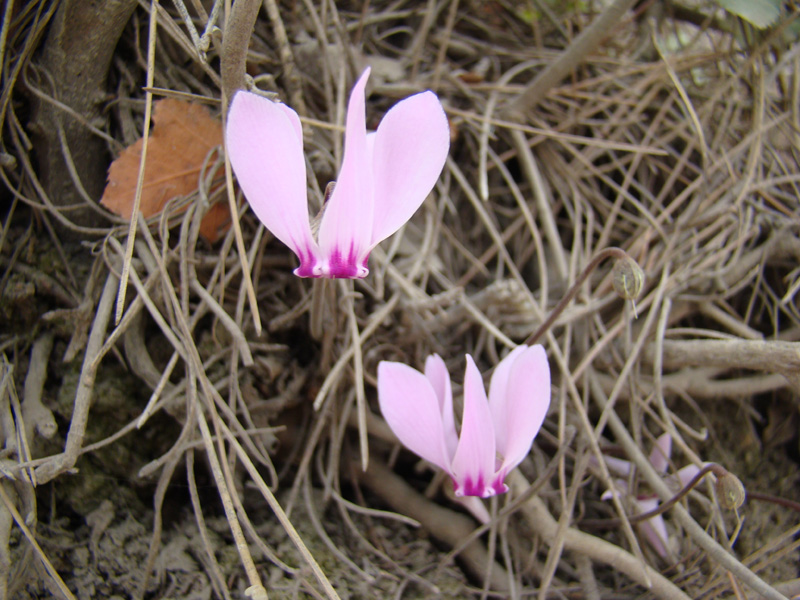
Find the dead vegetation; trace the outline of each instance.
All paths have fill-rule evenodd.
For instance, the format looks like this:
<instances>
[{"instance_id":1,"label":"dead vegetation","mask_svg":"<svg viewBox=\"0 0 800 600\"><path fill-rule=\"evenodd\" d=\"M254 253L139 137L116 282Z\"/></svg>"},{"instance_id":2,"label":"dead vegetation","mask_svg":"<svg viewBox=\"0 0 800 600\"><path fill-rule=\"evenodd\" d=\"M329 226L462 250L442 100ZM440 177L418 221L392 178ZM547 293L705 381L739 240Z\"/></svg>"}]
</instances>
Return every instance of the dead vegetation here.
<instances>
[{"instance_id":1,"label":"dead vegetation","mask_svg":"<svg viewBox=\"0 0 800 600\"><path fill-rule=\"evenodd\" d=\"M800 237L800 62L796 15L787 14L772 29L758 30L707 3L608 2L577 9L541 1L522 4L449 0L408 3L265 3L253 31L226 20L222 2L113 3L104 39L89 36L77 46L112 44L108 70L85 79L101 96L61 82L74 71L50 72L81 36L62 15L80 2L7 2L0 36L3 226L0 242L0 432L0 597L266 598L487 597L661 598L788 597L798 596L798 444ZM215 178L223 154L211 152L192 195L172 200L160 216L126 223L97 207L97 142L105 164L148 130L153 98L179 96L220 110L221 91L241 84L227 67L246 57L247 74L263 89L276 92L303 116L313 205L338 169L344 104L350 84L366 63L374 67L368 117L374 122L397 99L424 88L436 90L448 110L453 138L451 154L436 189L407 227L372 253L369 278L359 281L310 281L292 276L293 258ZM453 501L451 484L398 446L376 409L375 374L379 360L401 360L417 368L435 351L459 374L467 351L487 371L513 346L530 339L600 251L620 246L647 275L635 306L613 292L613 260L600 263L542 336L553 368L553 405L530 456L510 478L512 492L487 503L492 522L483 527ZM706 479L672 507L667 503L676 493L646 457L664 431L674 438L670 473L687 464L714 460L741 479L750 498L736 513ZM633 522L636 495L656 495L663 504L670 542L666 557L651 550ZM203 216L221 203L240 210L232 228L213 246L199 236ZM611 453L637 465L626 493L600 501L614 483L603 458ZM127 8L134 11L115 44L114 25Z\"/></svg>"}]
</instances>

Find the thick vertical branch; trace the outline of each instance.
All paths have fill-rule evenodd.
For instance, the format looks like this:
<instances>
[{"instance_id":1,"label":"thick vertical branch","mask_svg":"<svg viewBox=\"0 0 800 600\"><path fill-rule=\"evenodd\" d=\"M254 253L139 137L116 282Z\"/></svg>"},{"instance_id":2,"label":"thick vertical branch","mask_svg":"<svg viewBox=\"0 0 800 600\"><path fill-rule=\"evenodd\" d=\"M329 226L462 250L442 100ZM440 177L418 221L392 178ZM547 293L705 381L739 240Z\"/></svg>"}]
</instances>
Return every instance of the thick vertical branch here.
<instances>
[{"instance_id":1,"label":"thick vertical branch","mask_svg":"<svg viewBox=\"0 0 800 600\"><path fill-rule=\"evenodd\" d=\"M62 0L51 24L38 65L43 74L41 81L42 91L70 109L74 114L37 96L33 101L34 109L32 127L42 183L53 204L59 207L84 204L84 200L69 172L59 131L63 131L63 140L73 162L82 187L92 200L100 199L104 185L107 163L105 142L92 134L83 123L90 123L102 117L101 107L106 98L106 81L113 54L123 30L137 4L137 0ZM67 217L76 224L90 226L98 222L99 214L87 208L69 212Z\"/></svg>"},{"instance_id":2,"label":"thick vertical branch","mask_svg":"<svg viewBox=\"0 0 800 600\"><path fill-rule=\"evenodd\" d=\"M260 5L260 0L237 0L232 6L226 22L223 40L223 48L221 56L221 66L222 88L225 106L236 90L245 88L245 71L247 51Z\"/></svg>"}]
</instances>

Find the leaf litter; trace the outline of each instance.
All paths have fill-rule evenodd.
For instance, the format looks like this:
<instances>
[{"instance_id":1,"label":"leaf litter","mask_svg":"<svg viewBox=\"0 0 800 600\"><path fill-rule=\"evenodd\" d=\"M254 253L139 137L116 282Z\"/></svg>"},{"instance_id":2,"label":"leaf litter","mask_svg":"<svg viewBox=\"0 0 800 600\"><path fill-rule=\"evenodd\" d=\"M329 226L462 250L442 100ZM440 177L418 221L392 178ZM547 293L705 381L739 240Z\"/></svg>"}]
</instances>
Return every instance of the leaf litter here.
<instances>
[{"instance_id":1,"label":"leaf litter","mask_svg":"<svg viewBox=\"0 0 800 600\"><path fill-rule=\"evenodd\" d=\"M755 576L769 587L763 598L798 595L798 436L777 426L797 416L799 231L796 41L782 36L789 28L756 32L705 2L673 14L627 13L593 51L567 67L565 78L545 86L523 126L502 110L520 98L537 73L574 47L573 32L586 30L600 15L537 2L525 12L503 3L432 2L427 16L374 2L353 12L338 3L303 14L280 9L257 23L247 61L251 75L272 74L258 85L304 102L311 204L317 203L338 162L345 68L351 77L375 54L404 66L405 76L375 85L368 105L374 121L400 97L430 87L444 100L456 139L442 179L418 215L391 241L373 252L370 278L351 286L308 285L292 277L293 258L244 211L241 218L251 272L244 277L230 231L215 246L197 245L191 234L201 215L193 198L217 207L222 191L198 182L208 153L164 177L195 169L186 212L169 217L180 228L139 229L132 267L133 296L118 327L109 320L126 236L110 226L89 270L87 250L48 233L52 216L18 127L21 102L5 105L3 139L5 185L25 199L3 218L0 302L14 300L9 281L34 290L45 311L93 305L84 360L62 365L70 322L47 321L55 336L44 392L29 399L56 412L57 434L15 445L18 415L26 408L24 379L37 337L7 326L15 312L3 310L0 344L8 359L0 379L0 421L3 433L0 565L11 565L2 583L13 598L66 597L241 597L259 579L270 598L307 597L477 597L751 598ZM507 480L513 491L485 506L494 518L483 527L455 502L445 480L400 449L376 411L375 374L380 359L421 366L427 354L438 352L454 371L466 351L486 370L534 332L599 250L622 246L647 274L635 310L613 292L612 266L603 264L585 283L544 338L553 366L553 406L531 454ZM629 524L630 499L600 500L612 482L593 464L607 453L638 465L628 488L667 501L673 494L648 467L646 452L665 431L673 437L675 466L714 460L739 477L752 497L735 513L723 509L705 482L665 515L672 559L667 562L643 545ZM160 14L155 80L166 89L219 98L215 47L191 29L218 18L193 2L188 20L172 7ZM142 67L115 61L120 102L110 104L108 128L142 118L141 93L129 80L145 81ZM9 48L43 38L43 25L25 10L10 21ZM366 390L370 467L361 472L355 410L358 383ZM149 16L140 8L120 43L120 57L138 54ZM244 295L251 277L266 332L258 337ZM318 39L320 52L292 65L291 52ZM172 194L155 184L155 205Z\"/></svg>"},{"instance_id":2,"label":"leaf litter","mask_svg":"<svg viewBox=\"0 0 800 600\"><path fill-rule=\"evenodd\" d=\"M192 195L198 188L198 178L211 152L223 144L222 122L214 117L201 105L171 98L165 98L154 103L153 122L148 148L148 155L145 167L140 212L146 218L159 215L171 200ZM100 203L113 212L127 219L131 218L143 144L141 139L123 150L109 167L107 184ZM230 214L226 203L213 204L200 222L200 234L211 243L216 242L229 226ZM211 174L215 179L221 176L221 170L217 167Z\"/></svg>"}]
</instances>

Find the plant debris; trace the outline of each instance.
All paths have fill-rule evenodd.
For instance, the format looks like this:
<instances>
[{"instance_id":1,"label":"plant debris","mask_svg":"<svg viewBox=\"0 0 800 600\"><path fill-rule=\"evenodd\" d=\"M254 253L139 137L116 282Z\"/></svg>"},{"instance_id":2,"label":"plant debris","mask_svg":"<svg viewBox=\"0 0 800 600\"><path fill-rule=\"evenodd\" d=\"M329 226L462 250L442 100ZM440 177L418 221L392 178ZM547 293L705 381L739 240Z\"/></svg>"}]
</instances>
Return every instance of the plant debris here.
<instances>
[{"instance_id":1,"label":"plant debris","mask_svg":"<svg viewBox=\"0 0 800 600\"><path fill-rule=\"evenodd\" d=\"M170 98L154 101L153 124L148 144L139 212L146 218L158 215L172 199L193 195L198 190L198 180L213 150L221 147L223 141L222 124L201 105ZM100 204L126 219L131 218L140 166L143 140L139 139L121 152L109 167L107 184ZM230 215L227 203L215 203L201 220L200 235L213 244L229 227ZM212 160L209 164L212 181L221 175L221 169Z\"/></svg>"}]
</instances>

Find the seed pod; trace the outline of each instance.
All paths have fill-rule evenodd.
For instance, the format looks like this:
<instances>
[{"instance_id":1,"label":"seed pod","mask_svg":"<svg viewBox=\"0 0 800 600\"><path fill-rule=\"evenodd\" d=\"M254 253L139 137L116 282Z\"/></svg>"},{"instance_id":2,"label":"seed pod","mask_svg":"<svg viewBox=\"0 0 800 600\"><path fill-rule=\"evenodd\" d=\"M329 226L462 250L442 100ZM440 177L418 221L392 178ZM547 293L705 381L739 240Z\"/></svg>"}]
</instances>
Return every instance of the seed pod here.
<instances>
[{"instance_id":1,"label":"seed pod","mask_svg":"<svg viewBox=\"0 0 800 600\"><path fill-rule=\"evenodd\" d=\"M746 494L744 486L736 476L727 471L718 477L715 486L718 499L721 505L729 510L736 510L743 504Z\"/></svg>"},{"instance_id":2,"label":"seed pod","mask_svg":"<svg viewBox=\"0 0 800 600\"><path fill-rule=\"evenodd\" d=\"M636 262L630 257L618 259L614 266L612 282L615 290L619 296L627 300L636 300L641 293L644 286L645 276L642 270Z\"/></svg>"}]
</instances>

